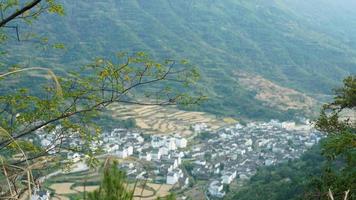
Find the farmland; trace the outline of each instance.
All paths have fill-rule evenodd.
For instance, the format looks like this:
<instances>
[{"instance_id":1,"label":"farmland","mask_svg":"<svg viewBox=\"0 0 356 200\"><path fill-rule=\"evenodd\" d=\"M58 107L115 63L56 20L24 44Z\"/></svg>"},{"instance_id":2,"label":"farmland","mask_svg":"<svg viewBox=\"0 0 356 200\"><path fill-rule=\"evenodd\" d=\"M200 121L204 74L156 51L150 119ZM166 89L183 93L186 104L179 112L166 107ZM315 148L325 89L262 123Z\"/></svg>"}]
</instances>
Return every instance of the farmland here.
<instances>
[{"instance_id":1,"label":"farmland","mask_svg":"<svg viewBox=\"0 0 356 200\"><path fill-rule=\"evenodd\" d=\"M120 119L135 119L137 127L146 131L147 132L154 134L177 133L183 136L188 136L193 133L191 127L196 124L203 123L207 124L210 129L215 130L232 122L237 122L232 119L220 119L213 115L202 112L183 111L173 106L165 106L165 107L156 105L150 106L133 105L121 104L115 104L109 107L112 112L112 117Z\"/></svg>"}]
</instances>

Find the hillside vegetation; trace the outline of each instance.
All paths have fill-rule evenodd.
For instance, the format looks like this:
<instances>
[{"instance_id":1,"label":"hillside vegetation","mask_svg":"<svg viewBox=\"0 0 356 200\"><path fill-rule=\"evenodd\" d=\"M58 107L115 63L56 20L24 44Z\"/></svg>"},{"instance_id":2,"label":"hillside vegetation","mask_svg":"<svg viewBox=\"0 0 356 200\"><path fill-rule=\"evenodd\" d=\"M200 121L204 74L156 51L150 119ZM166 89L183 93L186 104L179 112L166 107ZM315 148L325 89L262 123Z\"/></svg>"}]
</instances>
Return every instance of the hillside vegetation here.
<instances>
[{"instance_id":1,"label":"hillside vegetation","mask_svg":"<svg viewBox=\"0 0 356 200\"><path fill-rule=\"evenodd\" d=\"M201 70L202 78L199 87L211 100L193 109L221 115L263 119L270 118L289 119L297 115L309 114L307 107L286 106L282 108L278 101L270 103L266 106L265 101L255 97L255 93L236 80L236 70L258 75L274 84L282 86L310 96L317 100L329 93L329 89L338 85L344 76L356 73L356 34L355 17L352 13L356 5L350 1L317 0L312 2L302 2L295 0L281 1L253 0L249 1L237 0L125 0L99 0L90 2L62 0L66 11L66 17L44 16L29 29L21 25L20 36L24 42L19 43L14 40L6 46L6 50L17 57L11 56L11 60L4 60L5 63L48 66L55 68L59 71L63 69L75 69L96 57L114 57L117 51L125 51L129 52L144 51L159 59L187 59ZM47 46L33 50L33 43L44 43L43 37L48 37L50 41ZM64 42L65 50L55 50L48 48L56 42ZM27 34L30 32L38 33L35 39Z\"/></svg>"}]
</instances>

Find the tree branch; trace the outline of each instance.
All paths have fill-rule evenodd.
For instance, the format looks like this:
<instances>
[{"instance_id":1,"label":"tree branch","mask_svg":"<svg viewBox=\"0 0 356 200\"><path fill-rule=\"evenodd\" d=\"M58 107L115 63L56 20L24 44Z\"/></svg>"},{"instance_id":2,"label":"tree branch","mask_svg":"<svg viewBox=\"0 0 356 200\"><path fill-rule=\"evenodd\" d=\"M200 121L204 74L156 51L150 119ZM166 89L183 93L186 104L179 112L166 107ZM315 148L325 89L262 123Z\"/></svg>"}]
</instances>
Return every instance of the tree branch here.
<instances>
[{"instance_id":1,"label":"tree branch","mask_svg":"<svg viewBox=\"0 0 356 200\"><path fill-rule=\"evenodd\" d=\"M30 10L41 2L43 0L33 0L32 2L20 9L15 11L15 12L6 18L0 21L0 27L4 27L7 23L13 20L27 11Z\"/></svg>"}]
</instances>

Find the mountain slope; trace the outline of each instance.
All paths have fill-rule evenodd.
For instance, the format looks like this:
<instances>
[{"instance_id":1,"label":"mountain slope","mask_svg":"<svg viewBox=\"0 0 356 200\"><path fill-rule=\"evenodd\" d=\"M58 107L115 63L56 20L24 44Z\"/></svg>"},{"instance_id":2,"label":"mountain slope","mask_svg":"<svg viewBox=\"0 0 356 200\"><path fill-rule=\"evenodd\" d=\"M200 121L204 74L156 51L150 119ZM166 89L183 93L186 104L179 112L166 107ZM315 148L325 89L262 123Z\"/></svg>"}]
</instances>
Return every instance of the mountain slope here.
<instances>
[{"instance_id":1,"label":"mountain slope","mask_svg":"<svg viewBox=\"0 0 356 200\"><path fill-rule=\"evenodd\" d=\"M318 0L309 4L295 0L281 1L253 0L249 1L235 0L129 0L120 0L76 1L62 0L66 10L66 17L44 16L29 30L23 30L22 35L27 31L37 32L41 36L48 36L51 41L60 41L66 43L66 51L60 52L49 50L32 51L33 45L25 43L19 44L15 42L7 48L14 55L20 55L16 58L11 57L10 63L24 63L50 65L54 67L69 69L87 62L97 56L113 57L117 51L145 51L159 59L169 58L178 59L186 58L200 68L203 79L200 85L210 98L210 101L195 109L206 111L221 115L242 116L250 118L291 118L297 113L305 113L305 111L296 109L286 110L267 105L255 98L254 92L248 89L236 79L234 72L238 70L258 75L278 85L296 90L317 99L336 86L344 76L356 73L356 39L353 35L354 29L346 29L347 22L340 23L343 19L353 24L352 18L348 19L344 16L354 16L349 7L356 8L355 4L350 4L345 0L341 0L339 4L330 0L324 1ZM335 17L331 18L328 13L332 5L334 9ZM330 27L327 23L328 18L335 20ZM346 28L342 32L333 29ZM51 63L62 63L55 66Z\"/></svg>"}]
</instances>

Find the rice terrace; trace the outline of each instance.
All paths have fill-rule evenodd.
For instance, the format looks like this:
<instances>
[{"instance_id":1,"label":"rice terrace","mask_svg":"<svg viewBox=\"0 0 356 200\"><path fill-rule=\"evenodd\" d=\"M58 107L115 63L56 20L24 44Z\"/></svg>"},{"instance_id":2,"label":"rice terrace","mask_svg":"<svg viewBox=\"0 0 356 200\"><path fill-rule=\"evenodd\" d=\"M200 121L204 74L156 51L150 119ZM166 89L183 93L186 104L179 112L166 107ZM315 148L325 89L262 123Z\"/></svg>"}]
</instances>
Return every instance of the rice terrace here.
<instances>
[{"instance_id":1,"label":"rice terrace","mask_svg":"<svg viewBox=\"0 0 356 200\"><path fill-rule=\"evenodd\" d=\"M114 118L123 119L135 119L137 127L146 131L150 133L155 134L177 133L183 136L190 136L193 132L191 128L194 124L206 123L211 130L215 130L224 126L228 124L232 124L236 122L236 121L230 118L219 119L213 115L202 112L183 111L173 106L168 107L155 105L151 106L134 105L120 104L114 104L109 107L113 112L112 114Z\"/></svg>"},{"instance_id":2,"label":"rice terrace","mask_svg":"<svg viewBox=\"0 0 356 200\"><path fill-rule=\"evenodd\" d=\"M52 191L55 195L52 199L62 200L66 200L78 198L83 198L84 193L91 192L99 188L99 184L101 175L98 171L86 170L82 171L73 173L61 174L57 176L51 178L51 180L45 183L46 187ZM164 197L170 194L169 192L172 188L172 185L148 183L144 180L137 182L134 194L134 199L147 200L153 200L159 197ZM135 183L129 183L128 188L133 189Z\"/></svg>"}]
</instances>

